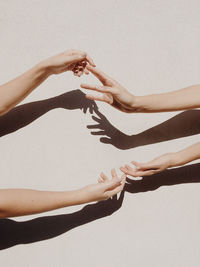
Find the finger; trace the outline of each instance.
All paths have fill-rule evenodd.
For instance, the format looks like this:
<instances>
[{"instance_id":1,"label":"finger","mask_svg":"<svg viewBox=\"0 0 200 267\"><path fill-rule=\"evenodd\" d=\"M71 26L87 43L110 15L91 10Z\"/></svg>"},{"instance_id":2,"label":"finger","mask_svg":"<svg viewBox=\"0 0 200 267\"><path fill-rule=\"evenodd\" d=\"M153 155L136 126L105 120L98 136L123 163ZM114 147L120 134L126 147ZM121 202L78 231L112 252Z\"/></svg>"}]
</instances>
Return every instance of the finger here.
<instances>
[{"instance_id":1,"label":"finger","mask_svg":"<svg viewBox=\"0 0 200 267\"><path fill-rule=\"evenodd\" d=\"M106 136L106 138L104 137L102 138L100 138L100 140L102 143L109 144L113 144L112 139L111 138L107 138Z\"/></svg>"},{"instance_id":2,"label":"finger","mask_svg":"<svg viewBox=\"0 0 200 267\"><path fill-rule=\"evenodd\" d=\"M115 169L113 168L111 171L112 178L117 178L117 174Z\"/></svg>"},{"instance_id":3,"label":"finger","mask_svg":"<svg viewBox=\"0 0 200 267\"><path fill-rule=\"evenodd\" d=\"M111 91L109 90L112 88L105 86L91 85L82 83L80 86L82 88L95 91L102 93L106 93Z\"/></svg>"},{"instance_id":4,"label":"finger","mask_svg":"<svg viewBox=\"0 0 200 267\"><path fill-rule=\"evenodd\" d=\"M135 169L140 169L141 168L141 164L135 161L131 161L131 163L137 168Z\"/></svg>"},{"instance_id":5,"label":"finger","mask_svg":"<svg viewBox=\"0 0 200 267\"><path fill-rule=\"evenodd\" d=\"M89 63L91 65L94 67L96 67L96 66L92 58L88 55L86 55L86 59Z\"/></svg>"},{"instance_id":6,"label":"finger","mask_svg":"<svg viewBox=\"0 0 200 267\"><path fill-rule=\"evenodd\" d=\"M87 65L86 68L98 78L103 84L108 82L112 84L113 82L111 78L100 70L90 65Z\"/></svg>"},{"instance_id":7,"label":"finger","mask_svg":"<svg viewBox=\"0 0 200 267\"><path fill-rule=\"evenodd\" d=\"M93 116L92 115L92 119L99 123L101 122L101 119L97 117Z\"/></svg>"},{"instance_id":8,"label":"finger","mask_svg":"<svg viewBox=\"0 0 200 267\"><path fill-rule=\"evenodd\" d=\"M78 70L77 69L74 73L75 76L80 77L82 76L83 72Z\"/></svg>"},{"instance_id":9,"label":"finger","mask_svg":"<svg viewBox=\"0 0 200 267\"><path fill-rule=\"evenodd\" d=\"M87 60L88 63L95 67L97 66L95 65L93 59L85 52L79 50L73 49L70 51L74 54L77 54L83 56L83 58Z\"/></svg>"},{"instance_id":10,"label":"finger","mask_svg":"<svg viewBox=\"0 0 200 267\"><path fill-rule=\"evenodd\" d=\"M118 202L118 207L121 207L124 199L125 192L126 191L122 190L119 197ZM124 188L123 187L123 189L124 189Z\"/></svg>"},{"instance_id":11,"label":"finger","mask_svg":"<svg viewBox=\"0 0 200 267\"><path fill-rule=\"evenodd\" d=\"M104 131L99 131L95 132L91 132L92 135L106 135L106 132Z\"/></svg>"},{"instance_id":12,"label":"finger","mask_svg":"<svg viewBox=\"0 0 200 267\"><path fill-rule=\"evenodd\" d=\"M127 170L132 171L135 169L131 168L127 163L125 166L125 167Z\"/></svg>"},{"instance_id":13,"label":"finger","mask_svg":"<svg viewBox=\"0 0 200 267\"><path fill-rule=\"evenodd\" d=\"M77 76L78 72L78 70L73 70L74 75Z\"/></svg>"},{"instance_id":14,"label":"finger","mask_svg":"<svg viewBox=\"0 0 200 267\"><path fill-rule=\"evenodd\" d=\"M89 72L85 67L84 72L87 76L89 73Z\"/></svg>"},{"instance_id":15,"label":"finger","mask_svg":"<svg viewBox=\"0 0 200 267\"><path fill-rule=\"evenodd\" d=\"M87 128L90 129L101 129L100 124L96 124L98 125L87 125Z\"/></svg>"},{"instance_id":16,"label":"finger","mask_svg":"<svg viewBox=\"0 0 200 267\"><path fill-rule=\"evenodd\" d=\"M124 187L126 179L126 177L124 174L121 179L122 179L122 183L121 181L120 185L117 186L113 189L107 192L108 197L111 197L122 191Z\"/></svg>"},{"instance_id":17,"label":"finger","mask_svg":"<svg viewBox=\"0 0 200 267\"><path fill-rule=\"evenodd\" d=\"M77 64L80 65L84 68L86 67L87 63L88 62L84 60L81 62Z\"/></svg>"},{"instance_id":18,"label":"finger","mask_svg":"<svg viewBox=\"0 0 200 267\"><path fill-rule=\"evenodd\" d=\"M121 165L120 169L124 174L128 174L132 176L137 177L137 171L132 170L128 170L128 169L122 166Z\"/></svg>"},{"instance_id":19,"label":"finger","mask_svg":"<svg viewBox=\"0 0 200 267\"><path fill-rule=\"evenodd\" d=\"M113 102L112 100L105 95L100 96L96 96L88 94L86 94L86 98L90 100L92 100L104 102L111 105Z\"/></svg>"},{"instance_id":20,"label":"finger","mask_svg":"<svg viewBox=\"0 0 200 267\"><path fill-rule=\"evenodd\" d=\"M100 177L98 180L98 183L103 183L103 181Z\"/></svg>"},{"instance_id":21,"label":"finger","mask_svg":"<svg viewBox=\"0 0 200 267\"><path fill-rule=\"evenodd\" d=\"M157 167L152 164L148 163L145 163L141 164L143 163L138 163L134 161L130 162L135 166L136 166L136 169L139 170L147 170L156 168Z\"/></svg>"},{"instance_id":22,"label":"finger","mask_svg":"<svg viewBox=\"0 0 200 267\"><path fill-rule=\"evenodd\" d=\"M85 68L81 65L80 65L77 67L78 71L83 71L84 69Z\"/></svg>"},{"instance_id":23,"label":"finger","mask_svg":"<svg viewBox=\"0 0 200 267\"><path fill-rule=\"evenodd\" d=\"M102 172L101 171L100 177L101 177L103 181L108 181L108 177Z\"/></svg>"},{"instance_id":24,"label":"finger","mask_svg":"<svg viewBox=\"0 0 200 267\"><path fill-rule=\"evenodd\" d=\"M100 116L99 117L99 119L106 119L106 118L98 109L96 110L95 111L96 115Z\"/></svg>"},{"instance_id":25,"label":"finger","mask_svg":"<svg viewBox=\"0 0 200 267\"><path fill-rule=\"evenodd\" d=\"M135 177L149 176L155 173L157 172L154 170L138 171L133 171L135 170L130 171L122 167L120 167L120 170L126 174L127 175L129 175Z\"/></svg>"},{"instance_id":26,"label":"finger","mask_svg":"<svg viewBox=\"0 0 200 267\"><path fill-rule=\"evenodd\" d=\"M93 106L91 106L93 105L89 106L89 110L90 114L93 114Z\"/></svg>"}]
</instances>

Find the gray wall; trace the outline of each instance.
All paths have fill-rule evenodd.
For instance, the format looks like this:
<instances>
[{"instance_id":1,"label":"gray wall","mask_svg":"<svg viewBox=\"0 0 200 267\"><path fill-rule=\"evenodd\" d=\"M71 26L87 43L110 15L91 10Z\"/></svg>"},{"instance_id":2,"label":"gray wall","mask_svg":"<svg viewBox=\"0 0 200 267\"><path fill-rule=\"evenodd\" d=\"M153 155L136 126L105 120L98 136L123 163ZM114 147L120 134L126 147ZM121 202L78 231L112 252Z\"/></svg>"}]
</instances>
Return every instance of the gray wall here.
<instances>
[{"instance_id":1,"label":"gray wall","mask_svg":"<svg viewBox=\"0 0 200 267\"><path fill-rule=\"evenodd\" d=\"M199 31L200 23L199 14L200 2L196 0L188 1L173 0L165 1L131 0L117 1L112 0L58 1L47 0L39 1L14 1L9 0L0 2L1 63L0 68L0 82L3 83L18 75L44 58L70 48L76 48L88 51L92 56L99 67L126 87L134 94L139 95L166 92L199 83L200 67L200 40ZM34 216L30 216L9 221L1 221L2 229L10 231L6 246L10 248L1 251L0 260L1 266L18 266L22 267L49 266L119 267L146 266L178 267L199 266L199 175L199 166L195 165L133 183L125 194L122 206L118 211L120 204L114 200L107 206L90 206L81 211L82 207L74 207ZM109 174L111 168L120 166L132 160L145 161L166 152L177 151L199 140L197 135L183 136L198 133L199 113L184 113L161 126L147 132L145 131L173 117L179 113L147 114L123 114L102 103L98 104L99 110L107 119L102 122L112 134L116 127L125 135L119 133L120 145L126 144L126 135L133 135L131 149L119 149L112 145L100 143L99 136L92 136L86 126L94 123L89 112L85 114L75 105L83 100L81 93L75 92L53 100L56 108L52 109L51 101L45 100L79 88L80 82L99 83L91 76L78 78L68 73L51 77L28 97L23 103L43 100L45 101L19 107L9 116L9 124L1 120L0 156L1 168L1 188L26 188L46 190L71 190L91 183L95 183L101 171ZM67 104L70 98L73 105L69 111Z\"/></svg>"}]
</instances>

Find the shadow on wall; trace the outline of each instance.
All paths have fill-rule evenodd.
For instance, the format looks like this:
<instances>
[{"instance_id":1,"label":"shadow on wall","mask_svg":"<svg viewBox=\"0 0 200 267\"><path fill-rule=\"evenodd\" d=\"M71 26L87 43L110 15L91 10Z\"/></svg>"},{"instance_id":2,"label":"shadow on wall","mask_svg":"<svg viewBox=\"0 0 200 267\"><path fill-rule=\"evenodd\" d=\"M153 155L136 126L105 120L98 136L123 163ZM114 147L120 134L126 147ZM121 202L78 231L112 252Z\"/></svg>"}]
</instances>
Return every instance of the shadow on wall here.
<instances>
[{"instance_id":1,"label":"shadow on wall","mask_svg":"<svg viewBox=\"0 0 200 267\"><path fill-rule=\"evenodd\" d=\"M175 116L160 124L146 130L140 133L133 135L127 135L116 128L111 124L108 120L100 111L95 109L95 112L99 117L93 116L92 117L96 124L87 126L88 129L95 130L90 133L93 135L101 136L100 142L112 145L119 149L124 150L146 145L157 143L170 140L188 136L195 135L200 133L200 110L191 110L182 112Z\"/></svg>"},{"instance_id":2,"label":"shadow on wall","mask_svg":"<svg viewBox=\"0 0 200 267\"><path fill-rule=\"evenodd\" d=\"M124 197L124 192L122 192L118 200L116 196L111 199L93 204L87 205L79 211L70 214L66 214L53 216L40 217L32 220L22 222L18 222L14 220L10 219L0 219L0 250L1 250L20 244L27 244L49 239L53 238L67 232L72 229L85 224L93 221L110 215L117 211L121 207Z\"/></svg>"},{"instance_id":3,"label":"shadow on wall","mask_svg":"<svg viewBox=\"0 0 200 267\"><path fill-rule=\"evenodd\" d=\"M180 184L191 183L199 183L200 181L200 164L191 164L193 165L189 165L177 168L165 170L165 171L149 176L144 177L140 180L134 181L128 178L127 179L127 183L125 186L125 191L126 191L130 193L137 193L151 191L155 190L162 186L168 186Z\"/></svg>"},{"instance_id":4,"label":"shadow on wall","mask_svg":"<svg viewBox=\"0 0 200 267\"><path fill-rule=\"evenodd\" d=\"M18 130L21 128L26 126L49 111L55 109L60 108L70 110L81 109L85 114L88 110L91 114L97 107L96 102L86 99L84 94L81 90L77 89L63 94L56 97L51 98L39 101L37 101L21 105L13 109L3 116L0 117L0 137L9 134Z\"/></svg>"},{"instance_id":5,"label":"shadow on wall","mask_svg":"<svg viewBox=\"0 0 200 267\"><path fill-rule=\"evenodd\" d=\"M70 110L79 109L86 113L88 109L90 113L95 112L98 117L92 116L93 120L98 123L93 125L87 125L88 129L94 129L98 131L91 131L91 135L103 136L99 139L103 143L111 144L117 148L123 150L137 147L160 142L198 134L200 133L200 110L191 110L182 112L168 120L145 131L134 135L127 135L113 126L103 114L98 109L98 107L95 102L85 98L85 94L81 90L77 89L49 99L33 102L18 106L5 115L0 117L0 137L16 131L23 127L24 127L51 110L61 108Z\"/></svg>"},{"instance_id":6,"label":"shadow on wall","mask_svg":"<svg viewBox=\"0 0 200 267\"><path fill-rule=\"evenodd\" d=\"M141 133L131 136L127 135L115 128L99 110L95 102L86 99L84 93L77 89L53 98L34 102L18 106L0 118L0 137L12 133L29 124L49 111L57 108L70 109L68 110L81 109L85 114L89 109L90 113L95 112L98 117L93 116L94 121L98 124L88 126L89 129L95 129L99 131L91 133L94 135L98 135L102 136L100 142L111 144L119 149L129 149L139 146L151 144L196 134L200 132L200 110L185 111L164 122L149 129ZM124 192L122 192L120 198L115 197L106 201L101 202L94 204L87 205L79 211L71 214L41 217L28 221L20 222L10 219L0 219L0 249L5 249L18 244L26 244L49 239L60 235L74 228L104 217L110 215L121 208L124 196ZM139 181L134 181L127 178L127 183L125 186L125 192L134 193L145 192L155 190L162 186L167 186L186 183L200 183L200 164L194 164L188 166L167 170L161 173L146 177Z\"/></svg>"},{"instance_id":7,"label":"shadow on wall","mask_svg":"<svg viewBox=\"0 0 200 267\"><path fill-rule=\"evenodd\" d=\"M121 208L124 197L124 192L122 192L118 200L116 196L111 199L93 204L87 205L79 211L70 214L62 215L40 217L32 220L20 222L10 219L0 219L0 250L1 250L20 244L27 244L49 239L56 237L69 231L75 228L104 217L109 216ZM147 177L143 177L143 180L139 181L134 181L127 178L127 183L125 186L125 191L132 193L137 193L155 190L162 186L167 186L188 183L200 183L200 163L173 169L164 171L164 172Z\"/></svg>"}]
</instances>

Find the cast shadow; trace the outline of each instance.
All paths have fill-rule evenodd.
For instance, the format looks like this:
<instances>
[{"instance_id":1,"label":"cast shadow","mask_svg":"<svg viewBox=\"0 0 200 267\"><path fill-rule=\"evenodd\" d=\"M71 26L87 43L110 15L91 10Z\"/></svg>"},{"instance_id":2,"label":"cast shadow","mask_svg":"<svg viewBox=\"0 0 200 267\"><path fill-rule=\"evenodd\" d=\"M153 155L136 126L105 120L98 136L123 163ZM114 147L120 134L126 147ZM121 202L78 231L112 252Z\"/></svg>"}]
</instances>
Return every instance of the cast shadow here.
<instances>
[{"instance_id":1,"label":"cast shadow","mask_svg":"<svg viewBox=\"0 0 200 267\"><path fill-rule=\"evenodd\" d=\"M80 109L85 113L88 111L93 114L94 109L97 109L97 106L95 102L85 98L85 94L81 90L77 89L60 95L55 97L39 101L29 103L18 106L13 109L6 114L0 117L0 137L9 134L18 130L21 128L26 126L40 117L51 110L55 109L60 108L71 110Z\"/></svg>"},{"instance_id":2,"label":"cast shadow","mask_svg":"<svg viewBox=\"0 0 200 267\"><path fill-rule=\"evenodd\" d=\"M88 129L97 130L90 133L93 135L101 136L100 142L112 145L119 149L124 150L146 145L157 143L170 140L188 136L195 135L200 133L200 110L191 110L182 112L166 121L142 132L138 134L132 135L127 135L113 126L103 114L98 110L94 110L98 117L92 115L92 117L96 124L87 126Z\"/></svg>"},{"instance_id":3,"label":"cast shadow","mask_svg":"<svg viewBox=\"0 0 200 267\"><path fill-rule=\"evenodd\" d=\"M142 192L153 191L157 189L162 186L170 186L179 184L194 183L199 183L200 181L200 164L193 164L177 168L169 169L168 169L160 173L156 174L150 176L142 177L142 180L134 180L127 178L127 182L125 186L125 191L131 193L138 193Z\"/></svg>"},{"instance_id":4,"label":"cast shadow","mask_svg":"<svg viewBox=\"0 0 200 267\"><path fill-rule=\"evenodd\" d=\"M76 212L68 214L57 215L53 216L48 216L36 218L28 221L18 222L12 219L0 219L0 250L6 249L20 244L27 244L49 239L56 237L69 231L75 228L91 222L104 217L109 216L121 208L123 202L124 196L124 192L123 190L118 199L116 195L111 199L87 205L80 210Z\"/></svg>"}]
</instances>

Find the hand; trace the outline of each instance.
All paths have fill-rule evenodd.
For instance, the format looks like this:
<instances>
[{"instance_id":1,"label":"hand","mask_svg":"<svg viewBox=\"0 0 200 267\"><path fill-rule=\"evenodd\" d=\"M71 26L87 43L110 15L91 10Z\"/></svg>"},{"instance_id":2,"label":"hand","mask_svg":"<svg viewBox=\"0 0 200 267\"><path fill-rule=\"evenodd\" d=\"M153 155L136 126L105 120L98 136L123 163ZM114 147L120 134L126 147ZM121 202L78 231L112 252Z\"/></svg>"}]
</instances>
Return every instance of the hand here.
<instances>
[{"instance_id":1,"label":"hand","mask_svg":"<svg viewBox=\"0 0 200 267\"><path fill-rule=\"evenodd\" d=\"M126 178L126 175L122 175L122 177L118 179L115 169L112 169L111 173L112 177L112 179L108 179L108 177L103 173L102 172L98 181L98 184L95 184L87 186L82 189L81 189L83 196L84 202L89 202L106 200L110 198L123 190Z\"/></svg>"},{"instance_id":2,"label":"hand","mask_svg":"<svg viewBox=\"0 0 200 267\"><path fill-rule=\"evenodd\" d=\"M89 204L84 207L81 211L81 216L83 219L86 215L90 222L92 218L93 219L95 220L107 216L113 215L112 214L120 209L123 203L125 193L123 189L122 191L119 195L119 197L116 195L104 201L100 201L93 204Z\"/></svg>"},{"instance_id":3,"label":"hand","mask_svg":"<svg viewBox=\"0 0 200 267\"><path fill-rule=\"evenodd\" d=\"M86 94L86 97L91 100L93 100L102 101L107 103L121 111L129 113L134 111L133 110L134 96L123 87L116 81L105 74L101 71L94 67L90 65L87 65L86 68L92 73L100 80L103 85L104 86L97 86L85 84L81 84L81 87L85 89L92 90L96 91L103 94L100 96L96 96L88 94Z\"/></svg>"},{"instance_id":4,"label":"hand","mask_svg":"<svg viewBox=\"0 0 200 267\"><path fill-rule=\"evenodd\" d=\"M123 166L125 167L120 167L120 169L124 174L134 176L132 177L149 176L158 173L170 167L176 166L175 165L175 153L167 153L150 161L146 163L139 163L134 161L130 162L136 167L134 168L132 168L128 165Z\"/></svg>"},{"instance_id":5,"label":"hand","mask_svg":"<svg viewBox=\"0 0 200 267\"><path fill-rule=\"evenodd\" d=\"M98 124L91 125L87 125L87 128L93 130L98 130L96 131L92 131L91 133L92 135L103 136L100 138L100 142L107 144L111 144L117 148L122 150L129 149L133 143L133 139L132 136L127 135L116 128L111 124L108 120L98 109L99 108L94 108L94 112L98 115L98 117L94 116L92 116L92 119Z\"/></svg>"},{"instance_id":6,"label":"hand","mask_svg":"<svg viewBox=\"0 0 200 267\"><path fill-rule=\"evenodd\" d=\"M40 63L41 66L45 67L50 74L58 74L69 70L73 71L76 76L80 76L84 73L87 74L89 73L86 67L87 64L91 64L92 66L96 66L90 56L86 53L82 51L76 50L69 50L54 56L53 56L45 60Z\"/></svg>"},{"instance_id":7,"label":"hand","mask_svg":"<svg viewBox=\"0 0 200 267\"><path fill-rule=\"evenodd\" d=\"M85 95L81 90L77 89L78 90L73 90L69 92L67 92L63 94L53 98L51 100L52 105L56 108L62 108L71 110L78 109L82 110L84 114L85 113L86 113L88 110L91 114L98 109L97 105L96 105L95 101L92 101L85 98Z\"/></svg>"}]
</instances>

